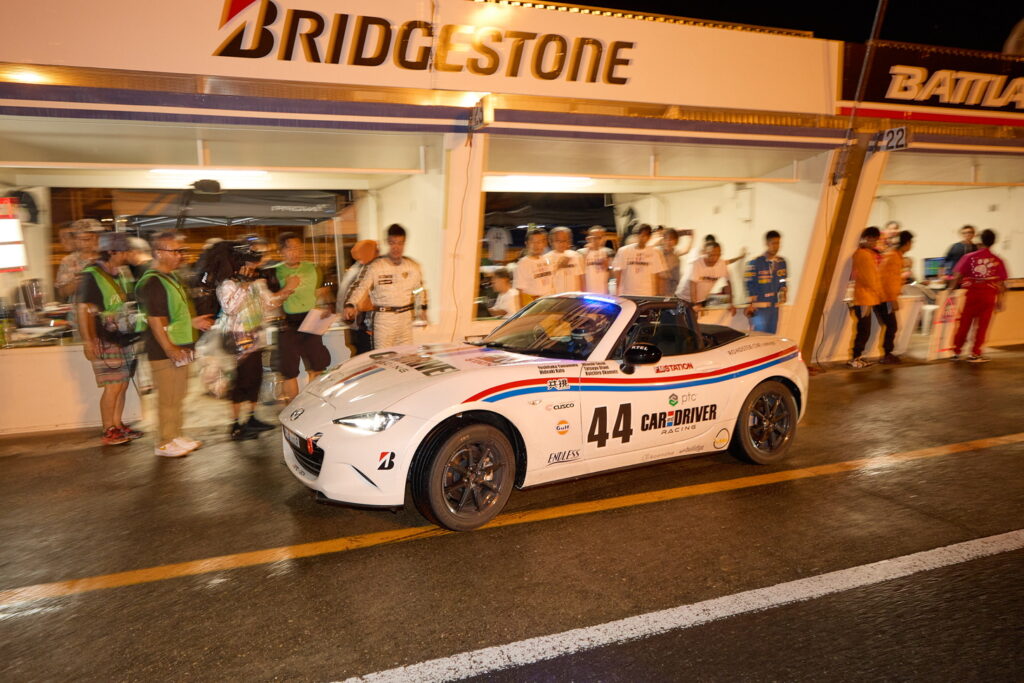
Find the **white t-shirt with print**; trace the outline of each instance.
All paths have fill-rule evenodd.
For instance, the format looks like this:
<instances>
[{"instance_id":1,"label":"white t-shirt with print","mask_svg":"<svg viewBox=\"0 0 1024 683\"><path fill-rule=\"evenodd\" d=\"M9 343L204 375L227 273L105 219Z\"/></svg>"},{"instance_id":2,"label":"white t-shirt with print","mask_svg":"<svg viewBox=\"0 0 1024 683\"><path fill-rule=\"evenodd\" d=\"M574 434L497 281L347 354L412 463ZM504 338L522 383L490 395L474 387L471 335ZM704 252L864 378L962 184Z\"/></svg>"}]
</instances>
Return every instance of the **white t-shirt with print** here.
<instances>
[{"instance_id":1,"label":"white t-shirt with print","mask_svg":"<svg viewBox=\"0 0 1024 683\"><path fill-rule=\"evenodd\" d=\"M584 274L584 267L582 255L573 250L567 250L563 252L551 251L544 255L553 271L553 288L555 293L574 291L578 289L577 277Z\"/></svg>"},{"instance_id":2,"label":"white t-shirt with print","mask_svg":"<svg viewBox=\"0 0 1024 683\"><path fill-rule=\"evenodd\" d=\"M593 293L608 294L609 269L612 263L612 251L606 247L595 249L585 247L578 252L583 260L585 281L584 286L585 290Z\"/></svg>"},{"instance_id":3,"label":"white t-shirt with print","mask_svg":"<svg viewBox=\"0 0 1024 683\"><path fill-rule=\"evenodd\" d=\"M718 281L723 278L728 279L729 275L726 261L721 258L713 265L708 265L703 257L693 262L691 269L686 279L682 281L677 292L678 297L692 303L699 303L705 301ZM690 286L691 281L696 284L696 299L691 301Z\"/></svg>"},{"instance_id":4,"label":"white t-shirt with print","mask_svg":"<svg viewBox=\"0 0 1024 683\"><path fill-rule=\"evenodd\" d=\"M640 248L635 244L623 246L616 255L613 264L614 270L621 271L617 285L617 295L654 296L658 294L657 286L653 276L664 271L666 267L662 253L657 249L647 246Z\"/></svg>"},{"instance_id":5,"label":"white t-shirt with print","mask_svg":"<svg viewBox=\"0 0 1024 683\"><path fill-rule=\"evenodd\" d=\"M514 287L522 293L535 297L546 296L554 293L552 269L545 256L538 257L526 256L518 261L514 276Z\"/></svg>"}]
</instances>

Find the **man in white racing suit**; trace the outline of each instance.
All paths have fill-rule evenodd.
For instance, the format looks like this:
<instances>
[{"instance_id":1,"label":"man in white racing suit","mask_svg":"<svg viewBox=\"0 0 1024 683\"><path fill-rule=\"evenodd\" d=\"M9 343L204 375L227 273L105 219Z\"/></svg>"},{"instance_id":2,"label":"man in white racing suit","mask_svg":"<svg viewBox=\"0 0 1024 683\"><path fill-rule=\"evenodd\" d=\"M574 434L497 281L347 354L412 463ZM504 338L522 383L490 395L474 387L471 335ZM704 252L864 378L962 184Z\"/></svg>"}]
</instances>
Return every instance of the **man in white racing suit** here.
<instances>
[{"instance_id":1,"label":"man in white racing suit","mask_svg":"<svg viewBox=\"0 0 1024 683\"><path fill-rule=\"evenodd\" d=\"M414 298L418 289L422 294L422 308L415 313L423 318L426 308L426 298L420 266L417 262L403 256L406 237L406 230L398 224L392 224L387 231L388 254L371 262L359 285L350 295L346 304L355 305L368 293L374 311L373 336L373 345L375 349L412 343L412 328L414 316ZM346 319L350 319L352 307L346 306Z\"/></svg>"}]
</instances>

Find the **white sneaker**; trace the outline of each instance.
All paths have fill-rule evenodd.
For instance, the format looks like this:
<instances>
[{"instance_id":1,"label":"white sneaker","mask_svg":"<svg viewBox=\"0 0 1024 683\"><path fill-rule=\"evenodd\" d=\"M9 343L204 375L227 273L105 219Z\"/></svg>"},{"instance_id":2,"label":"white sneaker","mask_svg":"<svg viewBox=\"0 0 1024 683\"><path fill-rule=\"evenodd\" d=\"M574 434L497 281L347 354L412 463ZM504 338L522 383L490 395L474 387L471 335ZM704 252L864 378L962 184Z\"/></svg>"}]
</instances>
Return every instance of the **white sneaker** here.
<instances>
[{"instance_id":1,"label":"white sneaker","mask_svg":"<svg viewBox=\"0 0 1024 683\"><path fill-rule=\"evenodd\" d=\"M187 452L190 452L196 450L202 446L202 442L190 439L189 437L179 436L172 441Z\"/></svg>"},{"instance_id":2,"label":"white sneaker","mask_svg":"<svg viewBox=\"0 0 1024 683\"><path fill-rule=\"evenodd\" d=\"M154 452L156 456L171 457L182 457L187 455L191 451L179 444L175 439L161 446L156 447Z\"/></svg>"}]
</instances>

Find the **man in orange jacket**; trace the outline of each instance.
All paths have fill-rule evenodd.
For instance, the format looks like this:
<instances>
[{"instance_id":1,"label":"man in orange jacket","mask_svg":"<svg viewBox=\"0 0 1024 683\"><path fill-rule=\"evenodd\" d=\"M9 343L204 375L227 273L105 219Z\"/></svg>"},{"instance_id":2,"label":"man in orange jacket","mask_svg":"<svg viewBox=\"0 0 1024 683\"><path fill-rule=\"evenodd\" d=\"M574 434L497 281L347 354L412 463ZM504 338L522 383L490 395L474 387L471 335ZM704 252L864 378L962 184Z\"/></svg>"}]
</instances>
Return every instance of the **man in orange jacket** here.
<instances>
[{"instance_id":1,"label":"man in orange jacket","mask_svg":"<svg viewBox=\"0 0 1024 683\"><path fill-rule=\"evenodd\" d=\"M882 304L884 296L879 270L881 255L875 248L880 237L880 230L873 226L864 229L861 235L860 246L853 256L852 277L854 281L854 292L851 310L856 322L856 331L854 340L852 357L848 364L851 368L862 368L872 364L862 357L871 329L871 315L873 310L881 325L887 326L884 346L887 353L892 352L895 333L895 324L887 324L888 317L884 314L888 308Z\"/></svg>"},{"instance_id":2,"label":"man in orange jacket","mask_svg":"<svg viewBox=\"0 0 1024 683\"><path fill-rule=\"evenodd\" d=\"M904 283L903 272L904 255L911 249L914 235L909 231L903 230L898 233L893 248L883 255L879 268L879 273L883 294L881 304L876 309L876 315L885 328L883 347L885 354L880 363L885 364L897 364L902 361L893 353L894 342L898 327L895 313L899 310L899 298Z\"/></svg>"}]
</instances>

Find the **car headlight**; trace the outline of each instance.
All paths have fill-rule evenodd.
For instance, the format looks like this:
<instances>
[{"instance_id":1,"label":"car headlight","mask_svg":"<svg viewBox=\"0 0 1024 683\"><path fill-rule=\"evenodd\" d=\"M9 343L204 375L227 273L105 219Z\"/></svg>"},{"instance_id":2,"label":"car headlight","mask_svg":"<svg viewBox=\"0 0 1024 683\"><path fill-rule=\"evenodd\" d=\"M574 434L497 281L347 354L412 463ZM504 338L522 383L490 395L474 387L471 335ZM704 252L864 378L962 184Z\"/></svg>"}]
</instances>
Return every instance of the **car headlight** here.
<instances>
[{"instance_id":1,"label":"car headlight","mask_svg":"<svg viewBox=\"0 0 1024 683\"><path fill-rule=\"evenodd\" d=\"M334 419L333 423L365 431L376 432L381 432L387 429L401 419L403 415L389 412L379 411Z\"/></svg>"}]
</instances>

